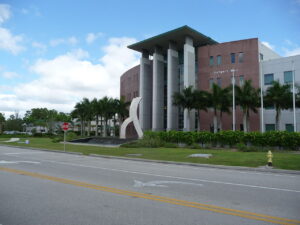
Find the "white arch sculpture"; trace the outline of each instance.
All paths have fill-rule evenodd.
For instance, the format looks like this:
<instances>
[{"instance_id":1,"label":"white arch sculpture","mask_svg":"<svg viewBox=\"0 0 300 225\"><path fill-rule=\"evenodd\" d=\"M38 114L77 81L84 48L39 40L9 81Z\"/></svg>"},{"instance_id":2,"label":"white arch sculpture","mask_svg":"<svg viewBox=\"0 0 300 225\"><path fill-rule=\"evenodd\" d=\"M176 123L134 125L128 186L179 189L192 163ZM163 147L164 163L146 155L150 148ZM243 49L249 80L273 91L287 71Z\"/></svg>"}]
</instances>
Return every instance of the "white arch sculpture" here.
<instances>
[{"instance_id":1,"label":"white arch sculpture","mask_svg":"<svg viewBox=\"0 0 300 225\"><path fill-rule=\"evenodd\" d=\"M137 112L138 106L142 98L143 97L137 97L133 99L131 103L129 113L129 117L125 120L121 126L120 131L120 139L125 139L126 137L126 129L129 123L132 122L134 122L133 123L138 135L138 138L142 138L143 136L143 132L141 128L141 126L139 120L137 116Z\"/></svg>"}]
</instances>

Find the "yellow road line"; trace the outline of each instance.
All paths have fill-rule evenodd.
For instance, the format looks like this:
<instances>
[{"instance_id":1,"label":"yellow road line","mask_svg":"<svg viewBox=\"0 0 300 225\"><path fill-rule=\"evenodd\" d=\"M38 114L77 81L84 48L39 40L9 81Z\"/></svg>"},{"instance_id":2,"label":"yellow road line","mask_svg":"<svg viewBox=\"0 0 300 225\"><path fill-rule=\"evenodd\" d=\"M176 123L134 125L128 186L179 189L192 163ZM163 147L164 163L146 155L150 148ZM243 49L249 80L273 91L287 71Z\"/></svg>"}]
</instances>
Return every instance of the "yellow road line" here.
<instances>
[{"instance_id":1,"label":"yellow road line","mask_svg":"<svg viewBox=\"0 0 300 225\"><path fill-rule=\"evenodd\" d=\"M263 221L277 224L288 225L295 225L300 224L300 221L261 214L244 211L240 210L232 209L211 205L194 202L159 196L130 191L108 187L77 181L68 179L50 176L42 174L19 170L4 167L0 167L0 170L13 173L24 175L57 182L77 186L108 192L117 194L146 199L178 205L204 210L230 215L237 216L250 219Z\"/></svg>"}]
</instances>

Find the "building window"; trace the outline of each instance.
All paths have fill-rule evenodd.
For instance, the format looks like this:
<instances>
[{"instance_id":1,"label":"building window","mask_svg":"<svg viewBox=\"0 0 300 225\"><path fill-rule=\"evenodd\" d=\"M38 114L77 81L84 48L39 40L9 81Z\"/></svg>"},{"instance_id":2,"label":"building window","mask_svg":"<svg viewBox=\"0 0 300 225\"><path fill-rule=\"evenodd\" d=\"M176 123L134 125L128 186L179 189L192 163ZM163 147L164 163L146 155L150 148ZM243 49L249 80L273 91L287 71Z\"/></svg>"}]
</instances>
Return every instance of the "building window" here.
<instances>
[{"instance_id":1,"label":"building window","mask_svg":"<svg viewBox=\"0 0 300 225\"><path fill-rule=\"evenodd\" d=\"M263 54L260 53L259 56L260 54L260 60L263 61Z\"/></svg>"},{"instance_id":2,"label":"building window","mask_svg":"<svg viewBox=\"0 0 300 225\"><path fill-rule=\"evenodd\" d=\"M235 62L235 53L231 53L231 63L234 64Z\"/></svg>"},{"instance_id":3,"label":"building window","mask_svg":"<svg viewBox=\"0 0 300 225\"><path fill-rule=\"evenodd\" d=\"M209 65L212 66L214 65L214 57L212 56L210 56Z\"/></svg>"},{"instance_id":4,"label":"building window","mask_svg":"<svg viewBox=\"0 0 300 225\"><path fill-rule=\"evenodd\" d=\"M211 90L214 82L214 79L212 78L210 79L209 80L209 87Z\"/></svg>"},{"instance_id":5,"label":"building window","mask_svg":"<svg viewBox=\"0 0 300 225\"><path fill-rule=\"evenodd\" d=\"M244 61L244 53L242 52L240 52L238 56L238 61L239 63L243 63Z\"/></svg>"},{"instance_id":6,"label":"building window","mask_svg":"<svg viewBox=\"0 0 300 225\"><path fill-rule=\"evenodd\" d=\"M244 85L244 75L240 75L239 78L239 85L242 86Z\"/></svg>"},{"instance_id":7,"label":"building window","mask_svg":"<svg viewBox=\"0 0 300 225\"><path fill-rule=\"evenodd\" d=\"M284 71L284 83L289 84L293 82L293 75L292 71Z\"/></svg>"},{"instance_id":8,"label":"building window","mask_svg":"<svg viewBox=\"0 0 300 225\"><path fill-rule=\"evenodd\" d=\"M295 131L294 130L294 128L293 124L285 124L286 130L286 131L291 132Z\"/></svg>"},{"instance_id":9,"label":"building window","mask_svg":"<svg viewBox=\"0 0 300 225\"><path fill-rule=\"evenodd\" d=\"M269 85L273 83L272 82L274 81L274 74L264 74L264 83L265 85Z\"/></svg>"},{"instance_id":10,"label":"building window","mask_svg":"<svg viewBox=\"0 0 300 225\"><path fill-rule=\"evenodd\" d=\"M217 65L221 65L222 61L222 59L221 55L218 55L217 58Z\"/></svg>"},{"instance_id":11,"label":"building window","mask_svg":"<svg viewBox=\"0 0 300 225\"><path fill-rule=\"evenodd\" d=\"M222 85L222 79L221 78L217 78L217 84L220 88Z\"/></svg>"},{"instance_id":12,"label":"building window","mask_svg":"<svg viewBox=\"0 0 300 225\"><path fill-rule=\"evenodd\" d=\"M275 129L275 124L265 124L265 131L274 131Z\"/></svg>"}]
</instances>

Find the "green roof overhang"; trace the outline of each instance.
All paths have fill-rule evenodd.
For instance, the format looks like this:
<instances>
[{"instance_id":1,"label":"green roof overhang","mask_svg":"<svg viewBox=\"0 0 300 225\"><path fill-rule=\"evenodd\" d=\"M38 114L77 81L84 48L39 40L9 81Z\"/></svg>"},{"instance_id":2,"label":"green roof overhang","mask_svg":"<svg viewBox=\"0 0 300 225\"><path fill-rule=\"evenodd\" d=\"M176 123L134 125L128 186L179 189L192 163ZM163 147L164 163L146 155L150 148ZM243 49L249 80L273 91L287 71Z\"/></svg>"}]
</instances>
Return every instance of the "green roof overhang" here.
<instances>
[{"instance_id":1,"label":"green roof overhang","mask_svg":"<svg viewBox=\"0 0 300 225\"><path fill-rule=\"evenodd\" d=\"M139 52L147 51L149 54L153 54L155 47L157 46L161 47L163 51L166 51L169 47L169 43L170 41L176 43L178 50L182 49L184 44L185 44L185 37L188 36L192 38L193 40L193 45L196 47L215 44L219 43L209 37L204 35L188 26L183 26L178 28L158 35L147 39L128 46L128 48Z\"/></svg>"}]
</instances>

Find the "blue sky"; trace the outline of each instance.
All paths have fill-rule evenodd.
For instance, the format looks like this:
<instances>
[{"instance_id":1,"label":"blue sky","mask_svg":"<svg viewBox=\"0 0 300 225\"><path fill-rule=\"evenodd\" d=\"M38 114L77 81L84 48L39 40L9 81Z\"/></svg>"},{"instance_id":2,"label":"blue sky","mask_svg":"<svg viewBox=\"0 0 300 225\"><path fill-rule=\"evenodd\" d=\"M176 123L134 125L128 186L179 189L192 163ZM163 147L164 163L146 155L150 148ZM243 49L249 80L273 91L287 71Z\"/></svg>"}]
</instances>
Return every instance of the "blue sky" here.
<instances>
[{"instance_id":1,"label":"blue sky","mask_svg":"<svg viewBox=\"0 0 300 225\"><path fill-rule=\"evenodd\" d=\"M95 97L100 98L106 95L118 98L119 92L119 76L129 68L138 63L139 55L125 47L135 42L181 26L187 25L212 38L219 42L223 42L257 37L271 47L282 56L300 54L300 0L212 0L156 1L130 0L126 1L116 0L105 1L99 0L72 1L68 0L7 0L0 0L0 111L8 115L16 111L22 114L27 110L36 107L46 107L56 109L60 111L69 112L77 101L85 97L91 98Z\"/></svg>"}]
</instances>

